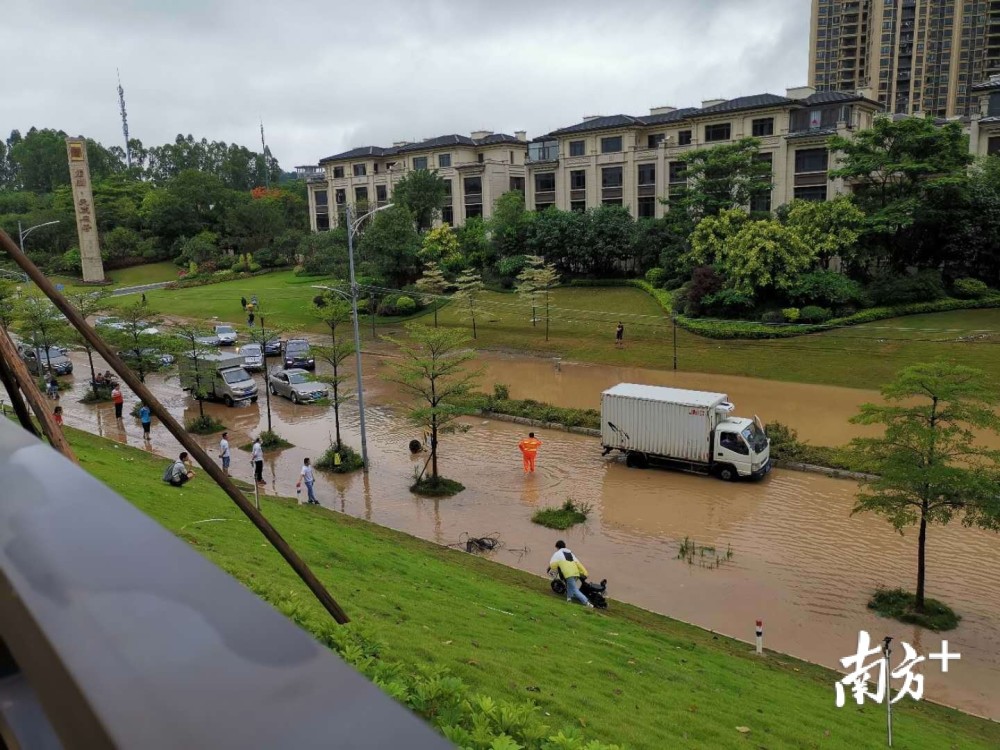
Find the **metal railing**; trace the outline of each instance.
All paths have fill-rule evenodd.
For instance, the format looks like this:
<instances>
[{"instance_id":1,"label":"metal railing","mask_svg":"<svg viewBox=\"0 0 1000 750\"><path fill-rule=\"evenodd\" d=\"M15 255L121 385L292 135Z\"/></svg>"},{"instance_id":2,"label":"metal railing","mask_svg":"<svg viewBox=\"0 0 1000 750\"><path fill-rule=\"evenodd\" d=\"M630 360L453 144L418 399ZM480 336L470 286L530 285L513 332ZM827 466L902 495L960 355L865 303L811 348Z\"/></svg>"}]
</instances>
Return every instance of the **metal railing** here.
<instances>
[{"instance_id":1,"label":"metal railing","mask_svg":"<svg viewBox=\"0 0 1000 750\"><path fill-rule=\"evenodd\" d=\"M175 748L373 748L400 747L436 750L451 747L442 737L289 620L118 495L17 426L0 417L0 727L0 747L29 749L68 748L140 750Z\"/></svg>"}]
</instances>

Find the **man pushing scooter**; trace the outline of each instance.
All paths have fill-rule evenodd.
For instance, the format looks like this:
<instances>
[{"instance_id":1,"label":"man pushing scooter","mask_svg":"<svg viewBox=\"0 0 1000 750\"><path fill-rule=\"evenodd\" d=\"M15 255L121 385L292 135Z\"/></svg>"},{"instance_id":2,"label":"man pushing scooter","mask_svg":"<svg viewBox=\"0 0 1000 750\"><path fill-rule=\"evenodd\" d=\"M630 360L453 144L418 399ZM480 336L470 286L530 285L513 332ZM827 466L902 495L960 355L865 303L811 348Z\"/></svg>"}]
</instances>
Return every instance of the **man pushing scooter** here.
<instances>
[{"instance_id":1,"label":"man pushing scooter","mask_svg":"<svg viewBox=\"0 0 1000 750\"><path fill-rule=\"evenodd\" d=\"M553 581L552 589L558 593L562 593L556 588L556 581L565 583L566 602L571 602L575 599L589 608L594 608L595 604L588 598L587 591L599 601L598 606L602 608L607 607L603 595L606 585L604 580L599 588L586 583L587 571L583 565L566 546L564 541L560 540L556 542L556 551L550 560L549 573L554 577L559 577Z\"/></svg>"}]
</instances>

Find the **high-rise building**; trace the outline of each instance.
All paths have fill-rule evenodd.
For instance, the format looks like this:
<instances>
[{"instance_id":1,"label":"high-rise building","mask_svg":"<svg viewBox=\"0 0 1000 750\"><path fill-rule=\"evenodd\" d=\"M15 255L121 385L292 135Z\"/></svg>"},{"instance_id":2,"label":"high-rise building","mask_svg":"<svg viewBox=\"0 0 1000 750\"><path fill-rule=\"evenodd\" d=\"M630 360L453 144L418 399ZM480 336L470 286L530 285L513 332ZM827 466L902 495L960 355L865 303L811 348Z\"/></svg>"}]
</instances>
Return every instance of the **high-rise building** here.
<instances>
[{"instance_id":1,"label":"high-rise building","mask_svg":"<svg viewBox=\"0 0 1000 750\"><path fill-rule=\"evenodd\" d=\"M925 114L940 117L969 116L978 107L970 87L1000 71L1000 0L812 0L809 70L810 83L819 91L854 91L862 88L894 114Z\"/></svg>"}]
</instances>

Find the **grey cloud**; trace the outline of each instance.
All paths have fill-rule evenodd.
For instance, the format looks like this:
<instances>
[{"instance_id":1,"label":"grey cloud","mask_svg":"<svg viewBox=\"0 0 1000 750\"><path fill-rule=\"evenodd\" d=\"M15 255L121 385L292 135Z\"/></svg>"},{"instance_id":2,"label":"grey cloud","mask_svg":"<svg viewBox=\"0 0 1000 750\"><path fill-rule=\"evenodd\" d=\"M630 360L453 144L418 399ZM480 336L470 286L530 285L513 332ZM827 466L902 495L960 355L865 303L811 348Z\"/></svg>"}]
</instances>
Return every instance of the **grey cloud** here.
<instances>
[{"instance_id":1,"label":"grey cloud","mask_svg":"<svg viewBox=\"0 0 1000 750\"><path fill-rule=\"evenodd\" d=\"M169 141L179 132L253 145L259 141L258 118L263 118L270 148L287 169L357 145L483 129L509 132L525 128L531 137L577 121L585 114L642 113L657 105L694 106L703 99L773 91L805 83L809 5L801 0L667 0L612 3L585 0L563 3L516 0L499 3L471 0L404 0L372 2L238 2L234 0L141 0L129 4L100 0L81 5L65 0L24 1L5 15L8 64L0 72L0 132L37 125L92 136L109 145L121 142L114 69L120 68L126 92L131 134L149 145Z\"/></svg>"}]
</instances>

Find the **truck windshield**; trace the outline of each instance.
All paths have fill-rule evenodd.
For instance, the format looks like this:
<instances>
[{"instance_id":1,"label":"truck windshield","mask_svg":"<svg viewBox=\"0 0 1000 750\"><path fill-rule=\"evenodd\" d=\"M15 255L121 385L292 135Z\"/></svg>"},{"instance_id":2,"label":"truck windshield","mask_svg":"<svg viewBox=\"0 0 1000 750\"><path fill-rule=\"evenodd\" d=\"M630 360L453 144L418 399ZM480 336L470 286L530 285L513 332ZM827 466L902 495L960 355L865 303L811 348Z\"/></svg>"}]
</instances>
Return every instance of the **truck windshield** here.
<instances>
[{"instance_id":1,"label":"truck windshield","mask_svg":"<svg viewBox=\"0 0 1000 750\"><path fill-rule=\"evenodd\" d=\"M235 368L233 369L227 370L222 373L224 381L228 384L233 384L250 380L249 374L242 368Z\"/></svg>"},{"instance_id":2,"label":"truck windshield","mask_svg":"<svg viewBox=\"0 0 1000 750\"><path fill-rule=\"evenodd\" d=\"M756 424L752 423L742 431L742 435L755 453L763 451L768 445L766 435L758 428Z\"/></svg>"}]
</instances>

